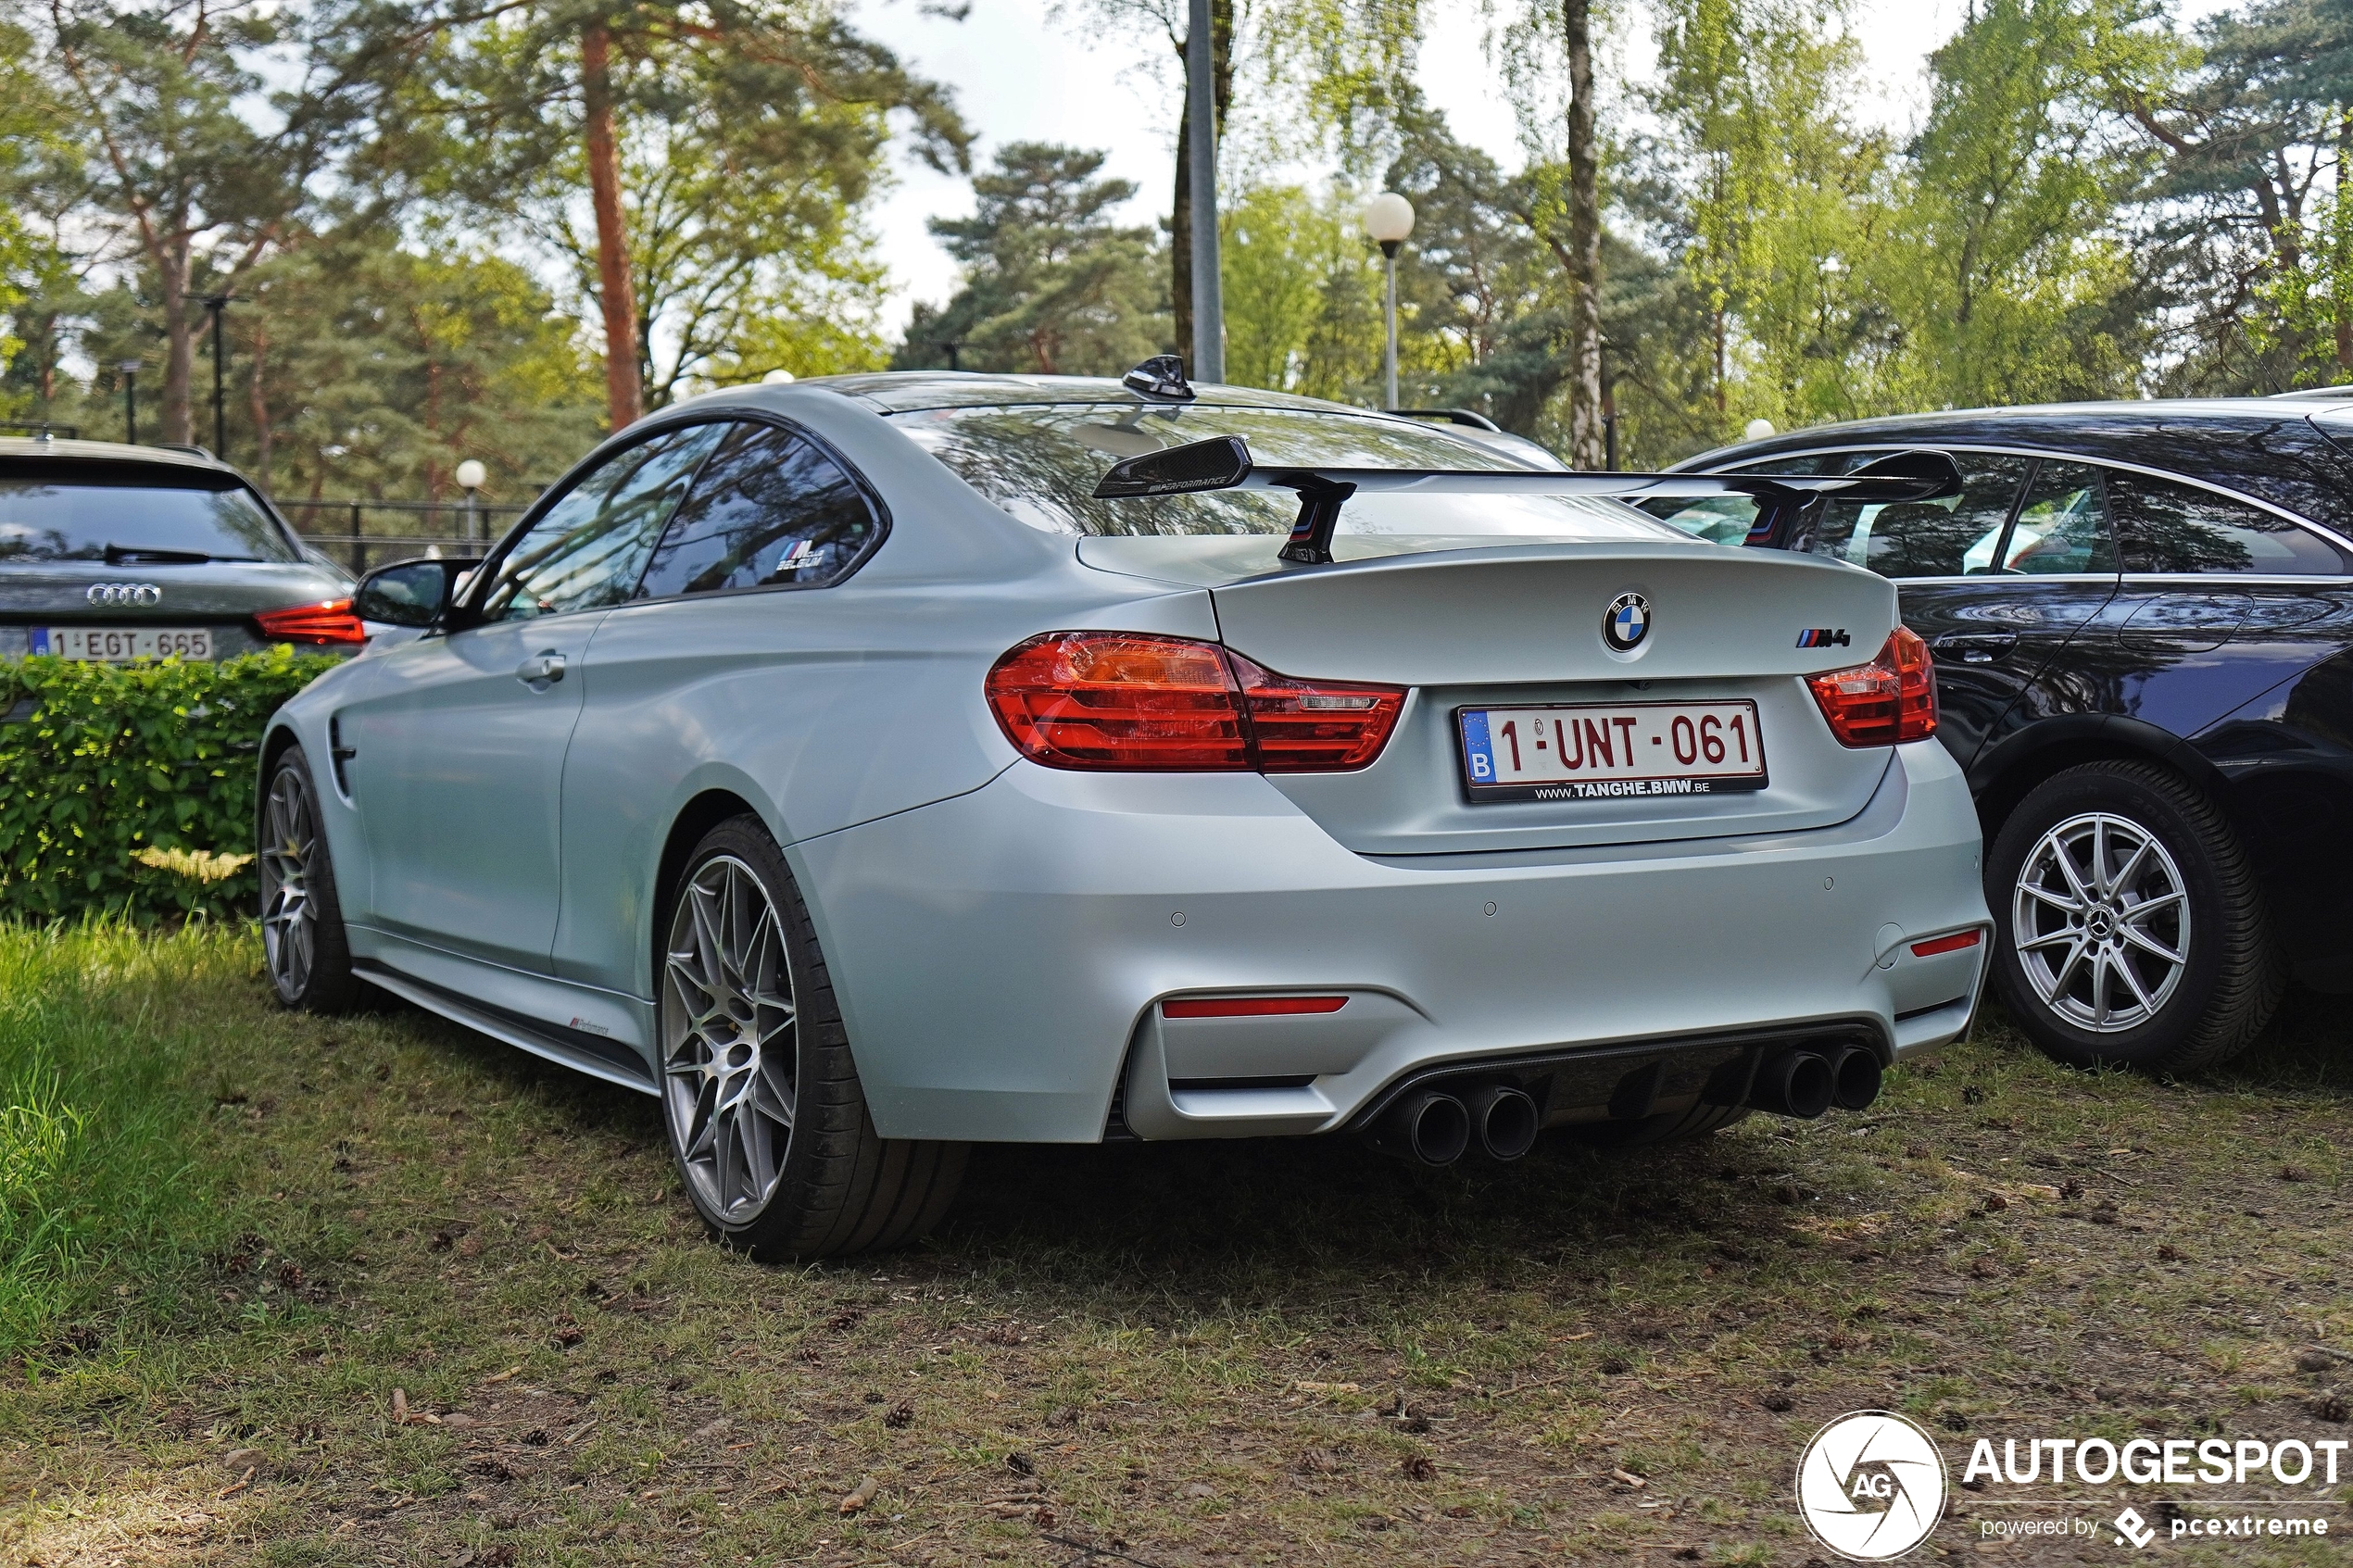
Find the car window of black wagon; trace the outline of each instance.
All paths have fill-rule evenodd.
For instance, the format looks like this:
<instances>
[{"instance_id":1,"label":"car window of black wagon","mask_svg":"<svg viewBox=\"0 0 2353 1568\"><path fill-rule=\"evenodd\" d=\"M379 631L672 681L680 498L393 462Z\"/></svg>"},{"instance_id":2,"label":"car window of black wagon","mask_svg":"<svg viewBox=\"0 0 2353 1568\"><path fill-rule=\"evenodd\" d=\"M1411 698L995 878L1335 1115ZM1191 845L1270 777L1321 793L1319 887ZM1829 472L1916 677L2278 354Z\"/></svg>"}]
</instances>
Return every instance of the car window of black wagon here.
<instances>
[{"instance_id":1,"label":"car window of black wagon","mask_svg":"<svg viewBox=\"0 0 2353 1568\"><path fill-rule=\"evenodd\" d=\"M608 607L630 597L661 533L700 465L732 427L716 421L669 431L612 456L567 491L501 559L482 606L484 621L517 620Z\"/></svg>"},{"instance_id":2,"label":"car window of black wagon","mask_svg":"<svg viewBox=\"0 0 2353 1568\"><path fill-rule=\"evenodd\" d=\"M2335 547L2289 520L2231 497L2142 474L2110 470L2107 488L2117 517L2125 571L2145 573L2239 573L2285 575L2338 575L2348 569Z\"/></svg>"},{"instance_id":3,"label":"car window of black wagon","mask_svg":"<svg viewBox=\"0 0 2353 1568\"><path fill-rule=\"evenodd\" d=\"M776 426L749 422L737 425L702 469L655 549L637 596L652 597L770 585L821 585L837 580L856 563L875 534L877 521L863 494L843 470L808 438Z\"/></svg>"},{"instance_id":4,"label":"car window of black wagon","mask_svg":"<svg viewBox=\"0 0 2353 1568\"><path fill-rule=\"evenodd\" d=\"M2002 546L2004 557L2000 569L2005 573L2034 575L2108 574L2118 571L2118 554L2101 471L2087 464L2043 459L2038 464L2009 535Z\"/></svg>"},{"instance_id":5,"label":"car window of black wagon","mask_svg":"<svg viewBox=\"0 0 2353 1568\"><path fill-rule=\"evenodd\" d=\"M1952 454L1964 483L1958 494L1932 501L1872 505L1828 504L1803 546L1809 552L1850 562L1893 579L1963 576L1992 572L1994 553L2028 467L2026 458L2006 455L1963 452ZM1888 454L1871 451L1852 454L1854 460L1832 471L1845 471Z\"/></svg>"}]
</instances>

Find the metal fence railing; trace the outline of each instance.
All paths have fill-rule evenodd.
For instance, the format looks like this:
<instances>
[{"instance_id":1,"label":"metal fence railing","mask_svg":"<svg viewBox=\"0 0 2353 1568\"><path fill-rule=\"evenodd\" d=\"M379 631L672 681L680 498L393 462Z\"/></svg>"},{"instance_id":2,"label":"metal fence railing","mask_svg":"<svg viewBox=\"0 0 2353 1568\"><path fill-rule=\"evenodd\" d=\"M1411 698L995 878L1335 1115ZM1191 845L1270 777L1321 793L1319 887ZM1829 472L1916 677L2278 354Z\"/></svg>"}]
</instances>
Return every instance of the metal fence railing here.
<instances>
[{"instance_id":1,"label":"metal fence railing","mask_svg":"<svg viewBox=\"0 0 2353 1568\"><path fill-rule=\"evenodd\" d=\"M274 502L308 543L338 558L357 575L389 561L434 553L451 554L478 549L499 535L531 503L433 502L279 498Z\"/></svg>"}]
</instances>

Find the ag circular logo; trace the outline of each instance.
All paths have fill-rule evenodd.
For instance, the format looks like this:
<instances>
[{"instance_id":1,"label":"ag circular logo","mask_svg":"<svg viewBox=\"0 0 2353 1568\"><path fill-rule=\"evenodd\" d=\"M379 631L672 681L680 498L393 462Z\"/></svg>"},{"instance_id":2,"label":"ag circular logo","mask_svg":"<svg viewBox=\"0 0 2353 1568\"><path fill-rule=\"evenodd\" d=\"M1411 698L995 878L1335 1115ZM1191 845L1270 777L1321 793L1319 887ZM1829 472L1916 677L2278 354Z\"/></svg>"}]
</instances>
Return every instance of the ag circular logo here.
<instances>
[{"instance_id":1,"label":"ag circular logo","mask_svg":"<svg viewBox=\"0 0 2353 1568\"><path fill-rule=\"evenodd\" d=\"M1806 1449L1795 1482L1800 1512L1817 1539L1834 1553L1855 1562L1881 1562L1903 1556L1924 1541L1941 1518L1946 1499L1947 1476L1941 1454L1925 1428L1893 1412L1868 1411L1839 1417L1818 1431Z\"/></svg>"},{"instance_id":2,"label":"ag circular logo","mask_svg":"<svg viewBox=\"0 0 2353 1568\"><path fill-rule=\"evenodd\" d=\"M89 605L100 607L151 606L160 602L162 589L154 583L103 583L91 585L85 592L85 600Z\"/></svg>"},{"instance_id":3,"label":"ag circular logo","mask_svg":"<svg viewBox=\"0 0 2353 1568\"><path fill-rule=\"evenodd\" d=\"M1643 643L1650 630L1651 617L1647 599L1638 593L1625 593L1613 599L1605 612L1603 630L1605 642L1612 650L1622 653L1632 652Z\"/></svg>"}]
</instances>

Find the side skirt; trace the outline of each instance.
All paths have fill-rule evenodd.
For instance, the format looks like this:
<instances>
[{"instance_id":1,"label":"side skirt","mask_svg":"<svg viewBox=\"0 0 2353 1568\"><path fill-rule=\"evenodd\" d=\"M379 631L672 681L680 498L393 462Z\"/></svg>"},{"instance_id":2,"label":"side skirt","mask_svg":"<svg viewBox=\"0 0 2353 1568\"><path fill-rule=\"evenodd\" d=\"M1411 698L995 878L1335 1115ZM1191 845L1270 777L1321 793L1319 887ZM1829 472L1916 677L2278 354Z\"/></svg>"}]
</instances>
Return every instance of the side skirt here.
<instances>
[{"instance_id":1,"label":"side skirt","mask_svg":"<svg viewBox=\"0 0 2353 1568\"><path fill-rule=\"evenodd\" d=\"M427 1010L535 1055L617 1085L649 1095L658 1093L658 1086L644 1060L631 1047L615 1040L532 1019L457 994L436 985L396 972L376 960L354 958L353 972L361 978Z\"/></svg>"}]
</instances>

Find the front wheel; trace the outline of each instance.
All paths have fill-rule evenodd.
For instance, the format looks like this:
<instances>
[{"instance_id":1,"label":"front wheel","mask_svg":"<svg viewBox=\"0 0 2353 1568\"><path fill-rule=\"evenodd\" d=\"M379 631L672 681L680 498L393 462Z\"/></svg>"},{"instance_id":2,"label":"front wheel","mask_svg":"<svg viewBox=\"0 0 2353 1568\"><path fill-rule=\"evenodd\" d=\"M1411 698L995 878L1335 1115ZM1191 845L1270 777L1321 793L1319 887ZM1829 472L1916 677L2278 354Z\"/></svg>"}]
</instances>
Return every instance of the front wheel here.
<instances>
[{"instance_id":1,"label":"front wheel","mask_svg":"<svg viewBox=\"0 0 2353 1568\"><path fill-rule=\"evenodd\" d=\"M2176 774L2148 763L2112 761L2083 765L2055 775L2027 796L1996 834L1987 863L1986 893L1997 924L1993 979L2015 1021L2044 1051L2069 1065L2177 1073L2217 1065L2248 1046L2268 1023L2284 993L2284 972L2250 862L2230 824L2209 800Z\"/></svg>"},{"instance_id":2,"label":"front wheel","mask_svg":"<svg viewBox=\"0 0 2353 1568\"><path fill-rule=\"evenodd\" d=\"M321 1013L346 1010L358 1000L359 983L353 972L315 782L300 746L291 746L277 757L267 779L258 828L257 856L261 884L260 916L266 963L278 999L288 1007Z\"/></svg>"},{"instance_id":3,"label":"front wheel","mask_svg":"<svg viewBox=\"0 0 2353 1568\"><path fill-rule=\"evenodd\" d=\"M691 1203L715 1238L758 1257L810 1259L891 1247L921 1236L944 1215L962 1179L967 1145L882 1139L875 1130L851 1057L844 1024L808 913L779 850L758 819L745 815L718 825L697 847L673 896L661 985L661 1097L669 1142Z\"/></svg>"}]
</instances>

